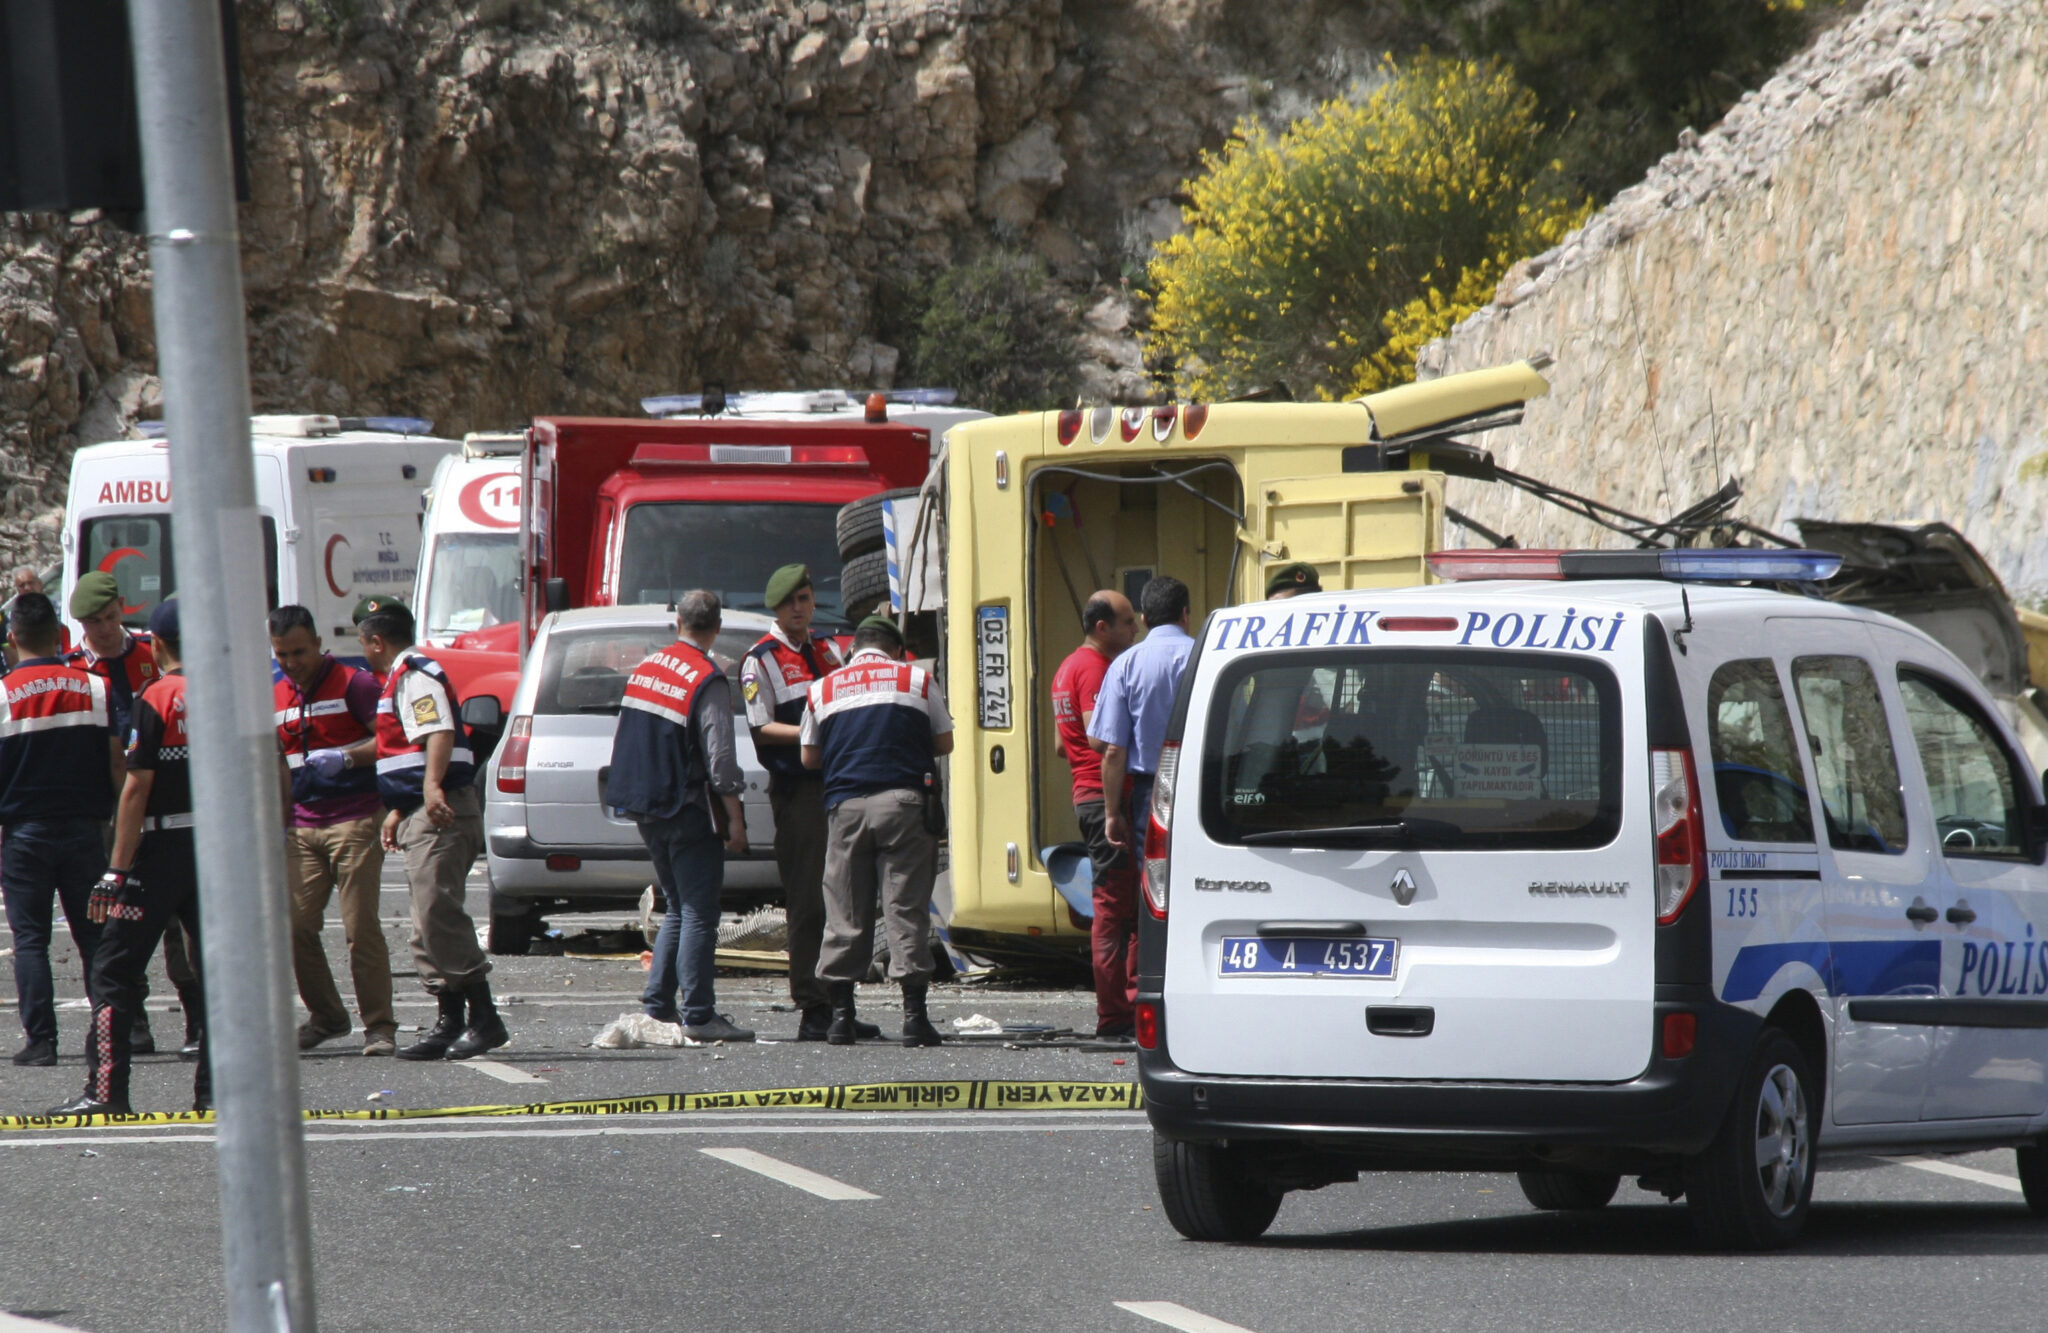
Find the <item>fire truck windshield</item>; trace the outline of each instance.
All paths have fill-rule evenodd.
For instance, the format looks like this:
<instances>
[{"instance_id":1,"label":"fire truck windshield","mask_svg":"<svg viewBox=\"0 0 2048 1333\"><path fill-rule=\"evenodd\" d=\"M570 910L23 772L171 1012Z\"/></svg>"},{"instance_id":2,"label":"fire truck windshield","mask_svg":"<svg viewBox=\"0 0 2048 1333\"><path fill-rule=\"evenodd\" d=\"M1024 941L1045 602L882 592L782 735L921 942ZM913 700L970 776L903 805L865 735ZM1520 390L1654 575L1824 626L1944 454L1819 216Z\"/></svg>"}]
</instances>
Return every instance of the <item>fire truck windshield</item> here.
<instances>
[{"instance_id":1,"label":"fire truck windshield","mask_svg":"<svg viewBox=\"0 0 2048 1333\"><path fill-rule=\"evenodd\" d=\"M838 506L829 504L661 502L628 507L615 591L619 604L667 604L682 592L701 587L716 592L727 609L765 611L763 600L769 574L790 562L807 564L814 583L819 623L844 623L835 525Z\"/></svg>"}]
</instances>

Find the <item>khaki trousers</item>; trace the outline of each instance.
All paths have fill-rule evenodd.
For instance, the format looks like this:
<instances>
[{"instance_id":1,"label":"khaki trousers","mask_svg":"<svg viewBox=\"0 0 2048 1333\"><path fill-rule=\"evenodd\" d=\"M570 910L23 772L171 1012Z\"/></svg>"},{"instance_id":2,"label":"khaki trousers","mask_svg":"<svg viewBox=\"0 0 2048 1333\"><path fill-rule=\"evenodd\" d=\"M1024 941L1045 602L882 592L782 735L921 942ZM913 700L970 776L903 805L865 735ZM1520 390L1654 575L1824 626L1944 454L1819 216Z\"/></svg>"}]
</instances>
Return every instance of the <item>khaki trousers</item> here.
<instances>
[{"instance_id":1,"label":"khaki trousers","mask_svg":"<svg viewBox=\"0 0 2048 1333\"><path fill-rule=\"evenodd\" d=\"M314 1024L327 1031L346 1031L350 1022L330 969L321 937L327 904L337 891L360 1019L366 1034L393 1037L396 1032L390 960L379 917L380 876L384 858L379 838L380 817L374 815L334 825L288 828L286 842L288 879L291 887L293 963L299 991Z\"/></svg>"},{"instance_id":2,"label":"khaki trousers","mask_svg":"<svg viewBox=\"0 0 2048 1333\"><path fill-rule=\"evenodd\" d=\"M826 862L827 829L822 779L775 780L770 787L771 810L775 821L775 854L784 895L788 929L789 987L792 1003L800 1010L829 1003L818 970L819 951L827 922L823 886Z\"/></svg>"},{"instance_id":3,"label":"khaki trousers","mask_svg":"<svg viewBox=\"0 0 2048 1333\"><path fill-rule=\"evenodd\" d=\"M889 958L889 978L896 981L928 981L932 973L930 905L937 863L937 838L924 825L923 792L901 789L848 798L830 811L824 880L827 922L817 975L824 981L856 982L864 980L873 961L878 889Z\"/></svg>"},{"instance_id":4,"label":"khaki trousers","mask_svg":"<svg viewBox=\"0 0 2048 1333\"><path fill-rule=\"evenodd\" d=\"M487 975L491 964L477 941L476 928L464 905L467 875L484 844L481 800L473 785L446 794L456 818L447 828L434 828L423 806L402 818L396 839L404 858L410 892L413 923L411 946L422 985L431 995L464 990Z\"/></svg>"}]
</instances>

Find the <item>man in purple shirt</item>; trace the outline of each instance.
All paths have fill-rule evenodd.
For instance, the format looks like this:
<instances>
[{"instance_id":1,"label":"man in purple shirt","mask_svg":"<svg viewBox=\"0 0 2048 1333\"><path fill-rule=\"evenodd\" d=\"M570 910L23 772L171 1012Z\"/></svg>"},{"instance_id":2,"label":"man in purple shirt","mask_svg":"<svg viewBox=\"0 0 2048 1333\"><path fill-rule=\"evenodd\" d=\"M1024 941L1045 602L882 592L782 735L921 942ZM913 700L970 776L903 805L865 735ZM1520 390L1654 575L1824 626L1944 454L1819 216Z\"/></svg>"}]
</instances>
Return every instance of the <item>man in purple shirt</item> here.
<instances>
[{"instance_id":1,"label":"man in purple shirt","mask_svg":"<svg viewBox=\"0 0 2048 1333\"><path fill-rule=\"evenodd\" d=\"M286 844L295 975L309 1017L297 1033L300 1050L351 1032L351 1023L330 971L320 934L327 905L337 889L359 1012L365 1029L364 1055L393 1055L396 1031L390 963L378 911L383 852L378 831L384 808L376 784L375 722L382 683L367 669L345 665L324 652L309 610L290 604L270 613L268 629L281 676L274 686L277 734L291 784Z\"/></svg>"},{"instance_id":2,"label":"man in purple shirt","mask_svg":"<svg viewBox=\"0 0 2048 1333\"><path fill-rule=\"evenodd\" d=\"M1129 777L1130 793L1126 810L1112 809L1105 817L1106 835L1114 846L1131 850L1142 866L1153 785L1177 690L1194 642L1188 634L1190 595L1185 583L1168 575L1150 579L1140 593L1140 608L1147 630L1145 638L1112 661L1103 679L1088 730L1091 745L1101 750L1104 791L1117 791Z\"/></svg>"}]
</instances>

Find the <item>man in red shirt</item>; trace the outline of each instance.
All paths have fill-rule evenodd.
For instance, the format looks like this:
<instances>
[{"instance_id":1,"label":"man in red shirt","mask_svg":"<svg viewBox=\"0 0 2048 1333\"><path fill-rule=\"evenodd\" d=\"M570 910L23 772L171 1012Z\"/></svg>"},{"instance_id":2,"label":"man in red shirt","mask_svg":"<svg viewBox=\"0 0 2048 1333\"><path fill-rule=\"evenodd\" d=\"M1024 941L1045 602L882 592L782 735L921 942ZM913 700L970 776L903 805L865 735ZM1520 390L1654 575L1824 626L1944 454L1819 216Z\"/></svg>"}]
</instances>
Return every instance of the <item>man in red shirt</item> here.
<instances>
[{"instance_id":1,"label":"man in red shirt","mask_svg":"<svg viewBox=\"0 0 2048 1333\"><path fill-rule=\"evenodd\" d=\"M1098 1007L1098 1036L1120 1037L1132 1035L1136 982L1137 873L1130 856L1107 840L1101 755L1088 738L1088 727L1108 666L1136 639L1137 619L1129 598L1111 589L1094 592L1081 610L1085 640L1058 668L1051 685L1053 715L1061 748L1072 770L1074 811L1088 848L1093 874L1092 960Z\"/></svg>"}]
</instances>

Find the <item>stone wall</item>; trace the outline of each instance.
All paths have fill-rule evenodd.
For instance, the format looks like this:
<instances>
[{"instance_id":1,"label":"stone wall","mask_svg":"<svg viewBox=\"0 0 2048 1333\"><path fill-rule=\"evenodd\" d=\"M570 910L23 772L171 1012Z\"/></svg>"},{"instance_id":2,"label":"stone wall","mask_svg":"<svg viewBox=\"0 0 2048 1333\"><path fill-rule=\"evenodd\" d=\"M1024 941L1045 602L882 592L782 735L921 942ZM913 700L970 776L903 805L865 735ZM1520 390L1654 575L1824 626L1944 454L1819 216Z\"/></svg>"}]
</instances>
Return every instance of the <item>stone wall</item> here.
<instances>
[{"instance_id":1,"label":"stone wall","mask_svg":"<svg viewBox=\"0 0 2048 1333\"><path fill-rule=\"evenodd\" d=\"M1741 517L1790 536L1792 518L1947 520L1964 529L2020 598L2048 597L2048 483L2025 465L2048 449L2048 155L2040 147L2048 115L2048 11L2035 0L1874 0L1703 135L1693 138L1557 249L1509 274L1496 301L1427 353L1426 374L1468 369L1549 350L1552 396L1531 406L1523 426L1482 437L1508 467L1662 518L1738 478L1746 491ZM1456 481L1450 502L1527 545L1621 542L1517 491Z\"/></svg>"}]
</instances>

